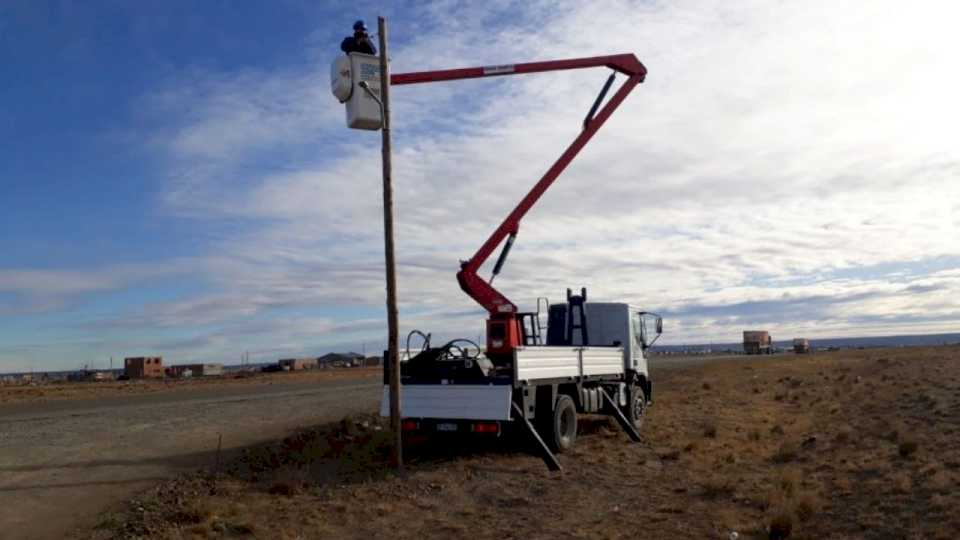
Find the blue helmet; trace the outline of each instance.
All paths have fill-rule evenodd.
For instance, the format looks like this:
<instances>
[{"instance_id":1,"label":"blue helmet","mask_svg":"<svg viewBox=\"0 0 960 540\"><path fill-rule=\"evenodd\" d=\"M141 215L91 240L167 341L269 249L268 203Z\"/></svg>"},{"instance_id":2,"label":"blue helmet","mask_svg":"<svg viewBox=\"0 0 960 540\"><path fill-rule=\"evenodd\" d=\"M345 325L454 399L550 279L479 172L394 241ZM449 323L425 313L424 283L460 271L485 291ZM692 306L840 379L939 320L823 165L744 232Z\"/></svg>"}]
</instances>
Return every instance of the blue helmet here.
<instances>
[{"instance_id":1,"label":"blue helmet","mask_svg":"<svg viewBox=\"0 0 960 540\"><path fill-rule=\"evenodd\" d=\"M353 30L356 31L367 31L367 28L363 20L357 20L353 25Z\"/></svg>"}]
</instances>

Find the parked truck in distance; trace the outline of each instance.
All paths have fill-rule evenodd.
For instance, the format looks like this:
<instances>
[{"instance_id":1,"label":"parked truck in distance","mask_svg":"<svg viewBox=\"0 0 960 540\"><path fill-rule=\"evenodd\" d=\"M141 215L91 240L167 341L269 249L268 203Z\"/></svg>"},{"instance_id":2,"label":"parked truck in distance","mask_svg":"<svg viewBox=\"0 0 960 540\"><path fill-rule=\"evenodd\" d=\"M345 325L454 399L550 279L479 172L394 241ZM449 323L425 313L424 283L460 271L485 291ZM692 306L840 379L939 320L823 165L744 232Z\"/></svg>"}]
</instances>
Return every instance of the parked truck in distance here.
<instances>
[{"instance_id":1,"label":"parked truck in distance","mask_svg":"<svg viewBox=\"0 0 960 540\"><path fill-rule=\"evenodd\" d=\"M748 355L771 354L773 353L772 339L768 331L743 331L743 347L744 353Z\"/></svg>"},{"instance_id":2,"label":"parked truck in distance","mask_svg":"<svg viewBox=\"0 0 960 540\"><path fill-rule=\"evenodd\" d=\"M795 338L793 341L793 349L796 354L809 354L811 351L809 340L802 338Z\"/></svg>"}]
</instances>

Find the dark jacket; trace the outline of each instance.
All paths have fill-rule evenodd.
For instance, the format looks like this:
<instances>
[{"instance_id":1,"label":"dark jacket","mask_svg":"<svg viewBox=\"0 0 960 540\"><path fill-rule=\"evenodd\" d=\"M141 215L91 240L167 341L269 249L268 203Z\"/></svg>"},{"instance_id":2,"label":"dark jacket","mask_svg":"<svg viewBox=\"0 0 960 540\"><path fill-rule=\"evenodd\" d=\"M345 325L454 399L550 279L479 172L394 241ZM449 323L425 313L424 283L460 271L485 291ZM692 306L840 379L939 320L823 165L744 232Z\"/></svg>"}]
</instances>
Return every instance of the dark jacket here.
<instances>
[{"instance_id":1,"label":"dark jacket","mask_svg":"<svg viewBox=\"0 0 960 540\"><path fill-rule=\"evenodd\" d=\"M341 44L341 50L346 53L357 52L375 55L376 53L376 48L368 36L364 35L359 37L355 36L345 37Z\"/></svg>"}]
</instances>

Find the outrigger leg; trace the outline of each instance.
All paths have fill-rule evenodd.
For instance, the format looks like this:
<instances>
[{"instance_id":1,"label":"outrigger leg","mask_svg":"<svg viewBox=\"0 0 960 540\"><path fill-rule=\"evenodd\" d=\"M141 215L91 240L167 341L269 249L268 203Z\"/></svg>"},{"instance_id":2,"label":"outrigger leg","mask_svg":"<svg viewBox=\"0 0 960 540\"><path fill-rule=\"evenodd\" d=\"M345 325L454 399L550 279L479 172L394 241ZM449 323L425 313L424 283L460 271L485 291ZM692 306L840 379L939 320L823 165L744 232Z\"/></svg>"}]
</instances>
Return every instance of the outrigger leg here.
<instances>
[{"instance_id":1,"label":"outrigger leg","mask_svg":"<svg viewBox=\"0 0 960 540\"><path fill-rule=\"evenodd\" d=\"M513 401L512 406L514 418L519 421L525 426L527 431L535 441L540 451L541 457L547 466L552 471L562 471L562 467L556 457L539 435L534 427L525 416L519 406Z\"/></svg>"}]
</instances>

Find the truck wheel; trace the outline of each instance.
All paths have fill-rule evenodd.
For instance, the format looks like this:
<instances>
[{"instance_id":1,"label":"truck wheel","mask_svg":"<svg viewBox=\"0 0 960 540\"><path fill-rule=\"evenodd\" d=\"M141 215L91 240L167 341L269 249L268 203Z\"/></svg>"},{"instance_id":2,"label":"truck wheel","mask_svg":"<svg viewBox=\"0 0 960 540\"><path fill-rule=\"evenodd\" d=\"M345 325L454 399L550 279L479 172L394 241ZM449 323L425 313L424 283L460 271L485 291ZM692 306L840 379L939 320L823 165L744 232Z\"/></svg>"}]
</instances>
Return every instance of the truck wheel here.
<instances>
[{"instance_id":1,"label":"truck wheel","mask_svg":"<svg viewBox=\"0 0 960 540\"><path fill-rule=\"evenodd\" d=\"M577 414L573 400L568 395L560 395L554 408L551 428L549 436L546 441L553 451L558 452L562 452L571 448L576 440L577 432Z\"/></svg>"},{"instance_id":2,"label":"truck wheel","mask_svg":"<svg viewBox=\"0 0 960 540\"><path fill-rule=\"evenodd\" d=\"M645 392L640 384L635 384L630 387L628 394L628 400L625 415L638 432L643 424L647 405Z\"/></svg>"}]
</instances>

